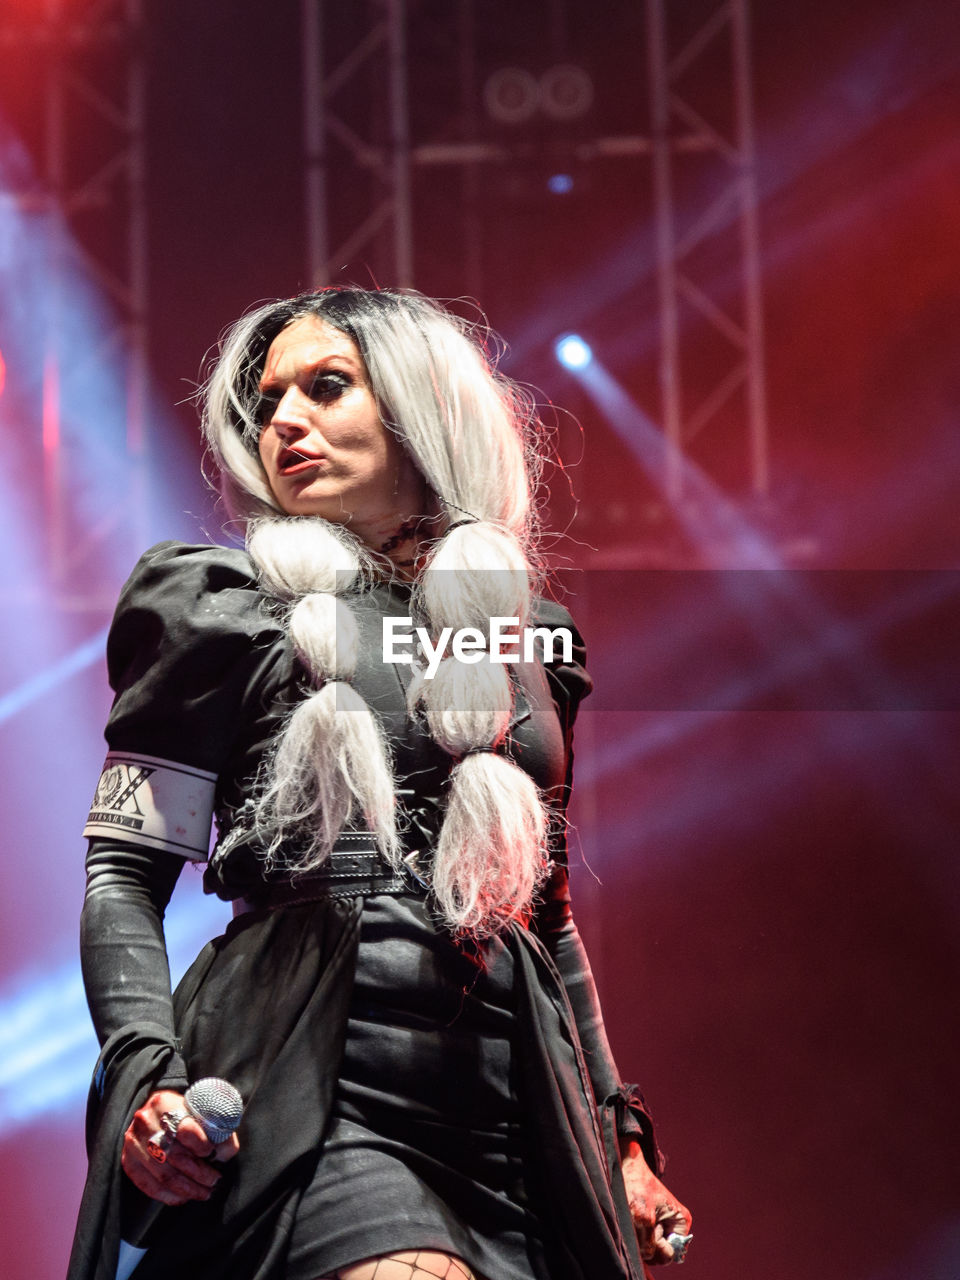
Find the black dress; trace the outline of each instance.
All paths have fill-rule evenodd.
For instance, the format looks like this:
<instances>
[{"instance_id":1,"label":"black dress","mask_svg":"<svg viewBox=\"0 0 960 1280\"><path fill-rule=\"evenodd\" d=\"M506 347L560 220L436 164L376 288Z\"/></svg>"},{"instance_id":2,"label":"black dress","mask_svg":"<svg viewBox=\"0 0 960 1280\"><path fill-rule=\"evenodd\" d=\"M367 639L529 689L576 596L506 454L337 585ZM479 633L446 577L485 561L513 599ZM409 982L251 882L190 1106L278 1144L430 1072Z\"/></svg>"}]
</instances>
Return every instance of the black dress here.
<instances>
[{"instance_id":1,"label":"black dress","mask_svg":"<svg viewBox=\"0 0 960 1280\"><path fill-rule=\"evenodd\" d=\"M402 891L267 907L273 889L254 850L242 845L212 856L204 877L207 889L251 907L204 950L177 990L171 1022L160 999L119 1013L95 951L109 924L131 908L129 891L106 899L88 933L88 986L104 1044L92 1092L88 1134L91 1162L70 1277L112 1277L118 1236L145 1208L116 1167L117 1144L131 1112L152 1089L215 1073L237 1083L246 1101L240 1149L212 1200L158 1213L146 1205L148 1251L136 1280L169 1274L312 1280L367 1256L407 1248L438 1248L458 1255L489 1280L614 1280L641 1274L617 1167L614 1129L639 1138L656 1166L649 1122L638 1095L620 1086L603 1035L590 976L569 911L561 825L556 823L552 881L529 929L517 924L479 946L458 945L434 920L428 895L412 876ZM122 846L202 857L203 794L212 799L222 838L248 799L265 750L304 688L304 676L243 552L168 543L147 552L122 593L108 648L111 682L118 692L106 733L112 755L88 833L102 839L122 823ZM405 588L383 586L352 602L362 638L355 686L382 721L392 745L409 843L426 851L439 822L450 759L408 717L403 687L410 670L380 661L381 618L406 613ZM562 810L569 790L571 729L579 699L589 688L579 649L572 662L521 667L509 751ZM159 810L174 792L191 817L180 824L151 811L147 785L129 793L149 770ZM572 627L565 610L543 602L537 622Z\"/></svg>"}]
</instances>

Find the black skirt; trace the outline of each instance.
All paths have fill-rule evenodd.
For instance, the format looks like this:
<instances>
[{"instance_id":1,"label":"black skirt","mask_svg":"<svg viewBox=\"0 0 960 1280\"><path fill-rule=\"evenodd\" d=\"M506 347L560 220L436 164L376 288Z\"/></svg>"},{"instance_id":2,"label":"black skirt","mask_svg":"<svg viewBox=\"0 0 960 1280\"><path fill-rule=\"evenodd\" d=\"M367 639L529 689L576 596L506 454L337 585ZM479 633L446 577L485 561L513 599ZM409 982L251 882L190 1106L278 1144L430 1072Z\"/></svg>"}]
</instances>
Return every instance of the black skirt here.
<instances>
[{"instance_id":1,"label":"black skirt","mask_svg":"<svg viewBox=\"0 0 960 1280\"><path fill-rule=\"evenodd\" d=\"M479 1274L501 1280L525 1280L544 1275L540 1221L530 1198L522 1107L518 1095L515 973L512 951L497 937L479 945L460 945L434 926L424 902L415 895L367 897L361 917L356 973L336 1094L317 1168L298 1206L287 1265L289 1280L313 1280L359 1259L403 1249L440 1249L465 1259Z\"/></svg>"}]
</instances>

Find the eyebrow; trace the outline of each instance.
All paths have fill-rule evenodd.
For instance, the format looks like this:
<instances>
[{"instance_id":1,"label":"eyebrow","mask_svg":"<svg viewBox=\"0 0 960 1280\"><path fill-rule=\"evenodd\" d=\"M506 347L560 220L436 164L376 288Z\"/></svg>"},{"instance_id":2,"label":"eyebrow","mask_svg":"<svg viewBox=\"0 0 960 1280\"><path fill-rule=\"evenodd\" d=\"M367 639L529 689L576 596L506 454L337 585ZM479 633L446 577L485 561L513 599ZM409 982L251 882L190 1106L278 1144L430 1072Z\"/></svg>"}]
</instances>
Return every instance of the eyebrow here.
<instances>
[{"instance_id":1,"label":"eyebrow","mask_svg":"<svg viewBox=\"0 0 960 1280\"><path fill-rule=\"evenodd\" d=\"M297 378L304 376L311 376L326 369L335 371L334 362L341 362L347 366L350 371L358 373L362 371L362 364L347 353L331 353L306 364L298 371ZM275 378L268 378L265 371L258 382L258 389L262 393L271 388L289 384Z\"/></svg>"}]
</instances>

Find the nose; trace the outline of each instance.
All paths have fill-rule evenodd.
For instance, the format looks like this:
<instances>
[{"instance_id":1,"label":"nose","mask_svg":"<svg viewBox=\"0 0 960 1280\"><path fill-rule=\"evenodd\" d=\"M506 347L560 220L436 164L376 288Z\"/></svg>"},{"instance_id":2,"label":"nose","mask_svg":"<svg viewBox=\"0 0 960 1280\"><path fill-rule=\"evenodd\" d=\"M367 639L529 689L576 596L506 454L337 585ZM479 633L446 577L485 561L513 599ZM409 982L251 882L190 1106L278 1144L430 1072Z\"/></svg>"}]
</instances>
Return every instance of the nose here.
<instances>
[{"instance_id":1,"label":"nose","mask_svg":"<svg viewBox=\"0 0 960 1280\"><path fill-rule=\"evenodd\" d=\"M304 398L298 387L291 385L284 393L274 409L269 421L269 425L281 440L286 442L302 438L310 428L305 412Z\"/></svg>"}]
</instances>

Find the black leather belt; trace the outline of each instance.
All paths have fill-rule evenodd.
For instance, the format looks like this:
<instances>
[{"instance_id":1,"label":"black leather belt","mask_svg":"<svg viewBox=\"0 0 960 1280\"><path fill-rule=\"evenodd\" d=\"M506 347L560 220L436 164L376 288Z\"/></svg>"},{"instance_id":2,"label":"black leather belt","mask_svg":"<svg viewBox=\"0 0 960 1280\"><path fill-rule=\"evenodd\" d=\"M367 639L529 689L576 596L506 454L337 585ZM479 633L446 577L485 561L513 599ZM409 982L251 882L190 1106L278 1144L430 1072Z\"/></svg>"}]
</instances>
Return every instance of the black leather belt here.
<instances>
[{"instance_id":1,"label":"black leather belt","mask_svg":"<svg viewBox=\"0 0 960 1280\"><path fill-rule=\"evenodd\" d=\"M290 880L267 883L249 902L250 907L270 909L331 898L355 897L370 894L398 894L410 892L416 884L415 878L390 866L379 851L370 832L343 832L337 839L328 861L321 867L295 876Z\"/></svg>"}]
</instances>

